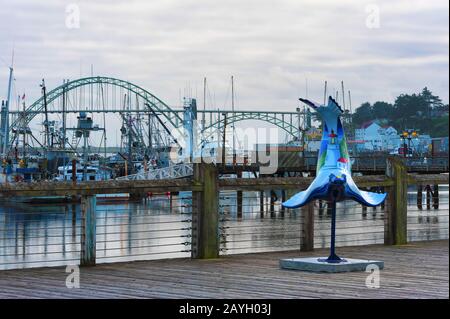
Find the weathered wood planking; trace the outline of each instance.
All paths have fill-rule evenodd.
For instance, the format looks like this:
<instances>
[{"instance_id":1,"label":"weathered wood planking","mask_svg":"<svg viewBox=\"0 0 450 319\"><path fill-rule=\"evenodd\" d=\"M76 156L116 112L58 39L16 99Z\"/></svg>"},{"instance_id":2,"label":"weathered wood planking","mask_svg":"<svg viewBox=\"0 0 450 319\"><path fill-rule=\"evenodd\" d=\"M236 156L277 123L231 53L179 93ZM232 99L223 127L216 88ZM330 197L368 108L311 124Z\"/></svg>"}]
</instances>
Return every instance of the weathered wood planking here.
<instances>
[{"instance_id":1,"label":"weathered wood planking","mask_svg":"<svg viewBox=\"0 0 450 319\"><path fill-rule=\"evenodd\" d=\"M192 178L181 178L183 179L161 180L138 180L134 181L122 180L97 181L79 182L75 184L71 182L64 182L46 181L30 183L2 184L0 188L0 196L62 196L106 194L121 193L137 193L144 194L148 192L159 193L157 192L180 191L202 191L203 188L200 182ZM278 189L306 189L315 177L265 177L254 179L228 178L219 180L219 187L221 190L252 191ZM354 176L353 179L359 187L388 187L394 185L394 180L384 175L369 175L367 176ZM430 185L437 184L445 184L449 182L449 174L432 174L426 175L408 174L408 184Z\"/></svg>"},{"instance_id":2,"label":"weathered wood planking","mask_svg":"<svg viewBox=\"0 0 450 319\"><path fill-rule=\"evenodd\" d=\"M380 245L338 248L340 255L348 257L385 260L385 269L381 271L381 287L377 289L368 289L365 285L367 273L361 272L354 273L324 274L279 270L278 263L280 258L296 256L319 256L327 254L328 250L318 250L314 252L282 252L236 255L209 260L178 259L107 264L81 268L80 289L68 289L65 285L66 275L65 268L43 268L0 271L0 298L449 298L449 241L423 242L399 246L388 246Z\"/></svg>"},{"instance_id":3,"label":"weathered wood planking","mask_svg":"<svg viewBox=\"0 0 450 319\"><path fill-rule=\"evenodd\" d=\"M411 185L429 185L448 184L449 182L449 174L447 173L445 174L408 174L408 184Z\"/></svg>"}]
</instances>

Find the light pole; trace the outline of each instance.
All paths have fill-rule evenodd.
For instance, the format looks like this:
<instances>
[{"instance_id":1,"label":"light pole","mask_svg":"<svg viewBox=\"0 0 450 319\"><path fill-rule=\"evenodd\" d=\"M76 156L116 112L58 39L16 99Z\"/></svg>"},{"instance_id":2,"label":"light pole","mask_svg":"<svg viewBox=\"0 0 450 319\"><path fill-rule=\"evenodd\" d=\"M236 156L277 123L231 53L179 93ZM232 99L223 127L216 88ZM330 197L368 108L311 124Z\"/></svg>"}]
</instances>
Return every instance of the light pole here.
<instances>
[{"instance_id":1,"label":"light pole","mask_svg":"<svg viewBox=\"0 0 450 319\"><path fill-rule=\"evenodd\" d=\"M403 141L403 149L404 157L407 157L409 154L411 147L411 139L414 138L418 138L419 134L418 134L417 130L411 129L407 129L405 130L404 130L400 136L400 137ZM406 138L408 141L408 146L406 143Z\"/></svg>"}]
</instances>

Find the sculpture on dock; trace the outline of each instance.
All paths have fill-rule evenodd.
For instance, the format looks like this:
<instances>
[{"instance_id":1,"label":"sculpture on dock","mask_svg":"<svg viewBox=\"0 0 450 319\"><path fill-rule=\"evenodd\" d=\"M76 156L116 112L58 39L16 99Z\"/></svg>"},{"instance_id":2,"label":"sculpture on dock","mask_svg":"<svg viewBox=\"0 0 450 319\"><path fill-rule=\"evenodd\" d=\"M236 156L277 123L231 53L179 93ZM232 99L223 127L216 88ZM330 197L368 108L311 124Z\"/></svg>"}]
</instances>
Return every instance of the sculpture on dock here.
<instances>
[{"instance_id":1,"label":"sculpture on dock","mask_svg":"<svg viewBox=\"0 0 450 319\"><path fill-rule=\"evenodd\" d=\"M319 199L326 200L330 203L332 216L331 235L331 252L329 257L323 261L331 263L338 263L344 260L336 256L334 246L335 238L336 202L348 199L356 201L363 205L372 207L380 205L386 199L386 194L375 193L360 190L352 179L350 158L348 153L346 139L344 133L344 129L340 117L343 111L336 101L330 96L328 100L328 105L320 105L305 99L299 99L318 112L322 120L322 138L317 162L316 177L307 189L294 195L290 199L283 203L283 206L287 208L297 208L305 205L314 200Z\"/></svg>"}]
</instances>

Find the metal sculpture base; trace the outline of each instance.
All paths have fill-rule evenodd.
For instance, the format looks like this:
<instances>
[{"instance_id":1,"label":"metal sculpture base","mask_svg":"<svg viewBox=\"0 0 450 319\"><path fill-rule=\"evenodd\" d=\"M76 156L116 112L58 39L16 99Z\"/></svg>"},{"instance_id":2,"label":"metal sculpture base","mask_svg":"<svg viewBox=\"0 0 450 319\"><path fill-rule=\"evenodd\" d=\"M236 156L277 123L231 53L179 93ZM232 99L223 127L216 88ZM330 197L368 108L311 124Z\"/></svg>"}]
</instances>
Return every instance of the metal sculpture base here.
<instances>
[{"instance_id":1,"label":"metal sculpture base","mask_svg":"<svg viewBox=\"0 0 450 319\"><path fill-rule=\"evenodd\" d=\"M343 188L339 185L332 185L330 193L331 194L329 202L331 210L332 219L331 224L331 231L330 254L327 258L317 258L312 257L308 258L298 258L284 259L280 260L280 268L287 269L318 272L329 272L334 273L338 272L361 271L365 271L369 265L376 265L379 269L383 269L385 263L381 261L354 259L345 259L341 258L336 254L335 249L336 225L336 203L340 198L343 193Z\"/></svg>"},{"instance_id":2,"label":"metal sculpture base","mask_svg":"<svg viewBox=\"0 0 450 319\"><path fill-rule=\"evenodd\" d=\"M368 266L376 265L380 270L384 268L384 262L382 261L369 260L353 259L347 259L337 263L335 262L326 262L327 258L308 257L310 258L298 258L280 259L280 268L284 269L305 271L314 272L323 272L334 273L343 272L362 271L366 271Z\"/></svg>"}]
</instances>

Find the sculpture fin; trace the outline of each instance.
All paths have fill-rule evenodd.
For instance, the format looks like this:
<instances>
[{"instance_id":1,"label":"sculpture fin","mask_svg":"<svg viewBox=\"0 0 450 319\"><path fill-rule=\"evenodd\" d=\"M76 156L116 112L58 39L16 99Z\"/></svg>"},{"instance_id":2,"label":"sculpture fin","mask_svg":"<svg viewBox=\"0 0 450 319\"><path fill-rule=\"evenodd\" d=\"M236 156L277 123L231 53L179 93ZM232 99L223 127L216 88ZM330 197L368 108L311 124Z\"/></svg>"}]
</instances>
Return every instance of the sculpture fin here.
<instances>
[{"instance_id":1,"label":"sculpture fin","mask_svg":"<svg viewBox=\"0 0 450 319\"><path fill-rule=\"evenodd\" d=\"M374 207L380 205L385 199L387 195L386 193L378 193L363 191L358 188L351 177L348 177L347 180L346 194L346 198L354 200L366 206Z\"/></svg>"},{"instance_id":2,"label":"sculpture fin","mask_svg":"<svg viewBox=\"0 0 450 319\"><path fill-rule=\"evenodd\" d=\"M328 184L329 178L324 174L319 174L313 181L309 187L304 191L299 192L286 201L281 204L287 208L296 208L301 207L305 205L312 200L319 198L327 194L328 190Z\"/></svg>"}]
</instances>

